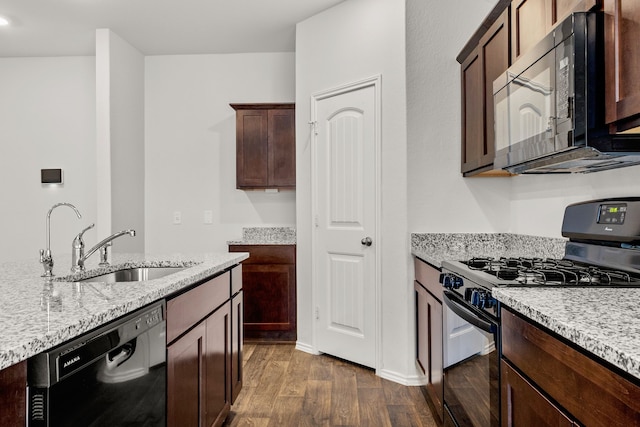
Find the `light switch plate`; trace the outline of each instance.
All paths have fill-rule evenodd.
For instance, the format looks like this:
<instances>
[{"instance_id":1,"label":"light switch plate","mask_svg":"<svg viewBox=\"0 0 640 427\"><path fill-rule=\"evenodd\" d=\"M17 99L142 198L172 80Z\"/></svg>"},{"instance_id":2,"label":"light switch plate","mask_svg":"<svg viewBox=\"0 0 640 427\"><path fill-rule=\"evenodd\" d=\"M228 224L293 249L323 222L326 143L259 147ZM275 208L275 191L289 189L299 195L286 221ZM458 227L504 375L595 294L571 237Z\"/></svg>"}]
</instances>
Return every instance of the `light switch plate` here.
<instances>
[{"instance_id":1,"label":"light switch plate","mask_svg":"<svg viewBox=\"0 0 640 427\"><path fill-rule=\"evenodd\" d=\"M181 214L181 212L179 211L174 211L173 216L173 224L175 224L177 225L182 223Z\"/></svg>"},{"instance_id":2,"label":"light switch plate","mask_svg":"<svg viewBox=\"0 0 640 427\"><path fill-rule=\"evenodd\" d=\"M212 224L213 222L213 212L210 210L205 210L204 212L204 216L203 218L204 224Z\"/></svg>"}]
</instances>

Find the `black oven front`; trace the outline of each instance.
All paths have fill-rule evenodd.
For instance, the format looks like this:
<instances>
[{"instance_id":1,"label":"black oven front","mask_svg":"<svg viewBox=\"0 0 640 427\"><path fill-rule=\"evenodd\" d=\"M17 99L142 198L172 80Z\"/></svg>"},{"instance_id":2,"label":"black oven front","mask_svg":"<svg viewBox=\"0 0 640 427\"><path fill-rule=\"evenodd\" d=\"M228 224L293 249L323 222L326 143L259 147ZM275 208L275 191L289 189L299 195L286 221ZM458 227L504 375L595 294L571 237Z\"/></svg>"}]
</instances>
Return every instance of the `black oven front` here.
<instances>
[{"instance_id":1,"label":"black oven front","mask_svg":"<svg viewBox=\"0 0 640 427\"><path fill-rule=\"evenodd\" d=\"M452 273L445 273L442 277L444 289L443 301L446 307L445 316L444 352L447 360L444 370L444 389L445 427L496 427L500 425L499 338L499 329L498 302L491 297L491 291ZM465 326L450 334L451 329L445 324L454 322Z\"/></svg>"},{"instance_id":2,"label":"black oven front","mask_svg":"<svg viewBox=\"0 0 640 427\"><path fill-rule=\"evenodd\" d=\"M166 427L166 327L163 302L140 310L51 350L28 359L28 427L62 427L135 426Z\"/></svg>"}]
</instances>

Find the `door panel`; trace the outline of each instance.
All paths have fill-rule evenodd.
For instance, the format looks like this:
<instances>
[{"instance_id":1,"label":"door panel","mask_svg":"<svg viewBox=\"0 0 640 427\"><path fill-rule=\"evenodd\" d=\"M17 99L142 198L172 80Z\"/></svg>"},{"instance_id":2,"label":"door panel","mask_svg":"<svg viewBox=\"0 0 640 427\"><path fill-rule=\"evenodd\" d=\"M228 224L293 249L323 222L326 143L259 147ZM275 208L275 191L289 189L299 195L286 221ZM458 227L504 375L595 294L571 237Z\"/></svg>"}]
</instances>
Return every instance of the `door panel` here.
<instances>
[{"instance_id":1,"label":"door panel","mask_svg":"<svg viewBox=\"0 0 640 427\"><path fill-rule=\"evenodd\" d=\"M370 367L375 367L376 331L376 158L376 87L372 85L344 91L338 94L317 100L316 108L317 122L314 154L316 169L314 190L316 223L316 233L314 237L316 298L316 342L318 351L328 353ZM362 239L371 238L369 245Z\"/></svg>"}]
</instances>

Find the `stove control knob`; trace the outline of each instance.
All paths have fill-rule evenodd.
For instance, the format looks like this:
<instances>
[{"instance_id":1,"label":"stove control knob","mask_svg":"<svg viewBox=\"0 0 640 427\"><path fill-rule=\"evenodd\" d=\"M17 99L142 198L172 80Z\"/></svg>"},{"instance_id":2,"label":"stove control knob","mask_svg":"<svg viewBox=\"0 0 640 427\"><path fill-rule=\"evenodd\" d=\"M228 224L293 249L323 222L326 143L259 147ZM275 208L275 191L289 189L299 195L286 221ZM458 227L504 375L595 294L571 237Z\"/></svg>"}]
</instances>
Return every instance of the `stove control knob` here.
<instances>
[{"instance_id":1,"label":"stove control knob","mask_svg":"<svg viewBox=\"0 0 640 427\"><path fill-rule=\"evenodd\" d=\"M471 292L471 296L470 301L471 305L478 307L479 306L480 294L481 290L480 292L478 289L473 289Z\"/></svg>"},{"instance_id":2,"label":"stove control knob","mask_svg":"<svg viewBox=\"0 0 640 427\"><path fill-rule=\"evenodd\" d=\"M443 286L444 288L449 289L457 289L463 286L463 279L454 275L446 274L441 274L440 277L440 282Z\"/></svg>"}]
</instances>

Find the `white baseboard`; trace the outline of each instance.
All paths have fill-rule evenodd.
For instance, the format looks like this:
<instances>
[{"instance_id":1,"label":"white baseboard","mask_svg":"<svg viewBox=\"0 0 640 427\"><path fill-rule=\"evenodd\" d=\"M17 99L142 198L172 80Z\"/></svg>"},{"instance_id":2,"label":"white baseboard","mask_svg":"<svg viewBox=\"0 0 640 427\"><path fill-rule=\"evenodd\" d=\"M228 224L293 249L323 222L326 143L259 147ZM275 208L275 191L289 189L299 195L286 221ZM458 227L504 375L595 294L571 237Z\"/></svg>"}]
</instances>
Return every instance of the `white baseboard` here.
<instances>
[{"instance_id":1,"label":"white baseboard","mask_svg":"<svg viewBox=\"0 0 640 427\"><path fill-rule=\"evenodd\" d=\"M299 350L310 354L317 355L322 354L319 352L315 351L313 347L311 345L297 341L295 346L296 350Z\"/></svg>"},{"instance_id":2,"label":"white baseboard","mask_svg":"<svg viewBox=\"0 0 640 427\"><path fill-rule=\"evenodd\" d=\"M386 370L382 369L383 370L377 370L375 374L382 378L398 383L405 386L421 386L426 385L427 381L426 377L422 375L403 375L396 372Z\"/></svg>"}]
</instances>

